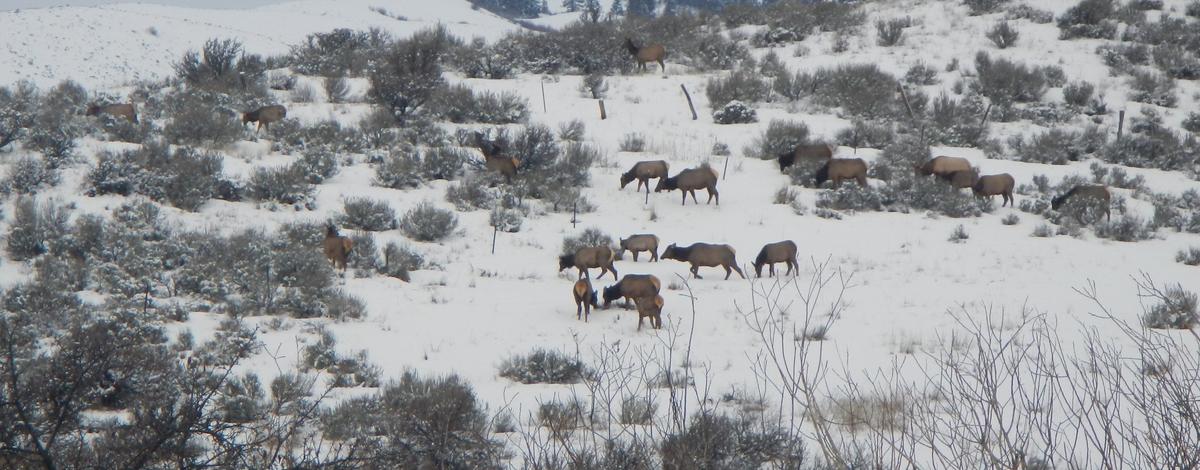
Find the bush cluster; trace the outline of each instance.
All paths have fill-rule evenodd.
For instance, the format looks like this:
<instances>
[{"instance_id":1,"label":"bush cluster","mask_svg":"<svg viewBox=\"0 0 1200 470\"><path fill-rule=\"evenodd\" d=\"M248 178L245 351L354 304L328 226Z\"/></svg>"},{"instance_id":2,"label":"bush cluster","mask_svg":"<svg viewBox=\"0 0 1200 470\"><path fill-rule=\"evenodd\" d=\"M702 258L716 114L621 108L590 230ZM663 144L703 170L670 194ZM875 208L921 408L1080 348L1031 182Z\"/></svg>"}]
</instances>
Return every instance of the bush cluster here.
<instances>
[{"instance_id":1,"label":"bush cluster","mask_svg":"<svg viewBox=\"0 0 1200 470\"><path fill-rule=\"evenodd\" d=\"M537 349L530 353L511 357L501 363L499 376L525 384L543 383L548 384L565 384L576 383L589 376L590 371L579 359L555 350Z\"/></svg>"},{"instance_id":2,"label":"bush cluster","mask_svg":"<svg viewBox=\"0 0 1200 470\"><path fill-rule=\"evenodd\" d=\"M442 240L452 234L457 227L459 221L452 211L439 208L426 200L406 212L400 220L399 227L407 236L415 240L429 242Z\"/></svg>"},{"instance_id":3,"label":"bush cluster","mask_svg":"<svg viewBox=\"0 0 1200 470\"><path fill-rule=\"evenodd\" d=\"M769 100L771 88L767 81L761 78L759 74L753 71L743 70L738 70L727 76L708 79L706 87L706 94L708 98L710 107L715 111L723 109L726 104L735 101L746 103L760 102Z\"/></svg>"},{"instance_id":4,"label":"bush cluster","mask_svg":"<svg viewBox=\"0 0 1200 470\"><path fill-rule=\"evenodd\" d=\"M802 123L793 121L771 120L763 134L753 140L743 151L744 156L766 160L775 159L781 154L792 151L798 146L808 142L810 133L808 127Z\"/></svg>"},{"instance_id":5,"label":"bush cluster","mask_svg":"<svg viewBox=\"0 0 1200 470\"><path fill-rule=\"evenodd\" d=\"M397 224L395 211L385 202L364 198L351 198L344 201L344 210L338 219L338 223L350 229L368 231L385 231L395 229ZM355 251L360 250L357 245Z\"/></svg>"},{"instance_id":6,"label":"bush cluster","mask_svg":"<svg viewBox=\"0 0 1200 470\"><path fill-rule=\"evenodd\" d=\"M139 149L126 151L118 154L103 151L99 156L97 162L88 175L88 195L117 194L125 196L137 194L189 211L196 211L207 201L219 195L219 186L223 180L221 155L201 152L188 147L178 148L173 151L164 143L148 143Z\"/></svg>"},{"instance_id":7,"label":"bush cluster","mask_svg":"<svg viewBox=\"0 0 1200 470\"><path fill-rule=\"evenodd\" d=\"M356 31L340 27L329 32L313 33L308 35L302 43L292 46L289 55L289 64L297 72L308 75L317 75L329 77L360 76L366 73L373 61L373 57L383 49L391 40L390 35L376 27L366 31Z\"/></svg>"},{"instance_id":8,"label":"bush cluster","mask_svg":"<svg viewBox=\"0 0 1200 470\"><path fill-rule=\"evenodd\" d=\"M753 123L758 121L757 113L753 108L740 101L735 100L727 103L719 109L713 111L712 117L714 123L721 124L736 124Z\"/></svg>"},{"instance_id":9,"label":"bush cluster","mask_svg":"<svg viewBox=\"0 0 1200 470\"><path fill-rule=\"evenodd\" d=\"M486 91L476 92L464 85L453 85L439 92L436 99L430 105L432 113L450 122L457 123L513 124L526 122L529 116L528 103L518 95L506 92L498 94Z\"/></svg>"},{"instance_id":10,"label":"bush cluster","mask_svg":"<svg viewBox=\"0 0 1200 470\"><path fill-rule=\"evenodd\" d=\"M40 191L57 185L61 179L60 171L50 167L45 163L44 159L30 156L24 156L11 164L0 183L0 192L7 194L13 193L31 195L36 194Z\"/></svg>"},{"instance_id":11,"label":"bush cluster","mask_svg":"<svg viewBox=\"0 0 1200 470\"><path fill-rule=\"evenodd\" d=\"M1057 24L1060 30L1060 39L1086 38L1105 39L1111 39L1116 35L1117 23L1113 18L1116 13L1116 3L1112 0L1082 0L1058 17Z\"/></svg>"}]
</instances>

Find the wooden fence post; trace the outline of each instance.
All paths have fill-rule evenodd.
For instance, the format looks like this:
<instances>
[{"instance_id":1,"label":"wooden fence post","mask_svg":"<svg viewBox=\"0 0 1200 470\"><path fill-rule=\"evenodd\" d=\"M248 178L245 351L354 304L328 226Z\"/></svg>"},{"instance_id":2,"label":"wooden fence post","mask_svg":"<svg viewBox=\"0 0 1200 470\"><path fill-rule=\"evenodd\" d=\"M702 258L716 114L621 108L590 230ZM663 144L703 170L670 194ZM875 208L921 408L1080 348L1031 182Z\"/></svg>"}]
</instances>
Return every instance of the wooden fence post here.
<instances>
[{"instance_id":1,"label":"wooden fence post","mask_svg":"<svg viewBox=\"0 0 1200 470\"><path fill-rule=\"evenodd\" d=\"M598 100L601 120L605 120L607 116L603 99L599 99L601 100Z\"/></svg>"},{"instance_id":2,"label":"wooden fence post","mask_svg":"<svg viewBox=\"0 0 1200 470\"><path fill-rule=\"evenodd\" d=\"M1122 137L1123 129L1123 124L1125 117L1125 110L1119 110L1119 117L1117 135L1118 141Z\"/></svg>"},{"instance_id":3,"label":"wooden fence post","mask_svg":"<svg viewBox=\"0 0 1200 470\"><path fill-rule=\"evenodd\" d=\"M544 87L545 81L543 80L540 81L541 87L541 92L543 104L543 112L546 113L547 111L545 92L545 85Z\"/></svg>"},{"instance_id":4,"label":"wooden fence post","mask_svg":"<svg viewBox=\"0 0 1200 470\"><path fill-rule=\"evenodd\" d=\"M688 105L692 115L692 120L697 120L698 116L694 107L693 102L691 98L689 93L684 85L680 84L682 90L687 100Z\"/></svg>"}]
</instances>

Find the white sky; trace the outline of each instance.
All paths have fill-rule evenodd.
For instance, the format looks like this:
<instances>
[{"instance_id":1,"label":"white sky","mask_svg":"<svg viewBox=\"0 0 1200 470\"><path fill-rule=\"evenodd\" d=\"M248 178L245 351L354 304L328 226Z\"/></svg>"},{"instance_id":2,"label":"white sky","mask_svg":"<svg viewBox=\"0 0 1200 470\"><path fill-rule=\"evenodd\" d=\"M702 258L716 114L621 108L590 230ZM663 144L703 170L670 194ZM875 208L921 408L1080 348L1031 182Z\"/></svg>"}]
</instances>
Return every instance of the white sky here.
<instances>
[{"instance_id":1,"label":"white sky","mask_svg":"<svg viewBox=\"0 0 1200 470\"><path fill-rule=\"evenodd\" d=\"M196 7L205 8L248 8L275 3L281 3L286 0L151 0L147 1L129 0L0 0L0 11L22 8L33 8L68 5L81 6L88 6L119 3L147 3Z\"/></svg>"}]
</instances>

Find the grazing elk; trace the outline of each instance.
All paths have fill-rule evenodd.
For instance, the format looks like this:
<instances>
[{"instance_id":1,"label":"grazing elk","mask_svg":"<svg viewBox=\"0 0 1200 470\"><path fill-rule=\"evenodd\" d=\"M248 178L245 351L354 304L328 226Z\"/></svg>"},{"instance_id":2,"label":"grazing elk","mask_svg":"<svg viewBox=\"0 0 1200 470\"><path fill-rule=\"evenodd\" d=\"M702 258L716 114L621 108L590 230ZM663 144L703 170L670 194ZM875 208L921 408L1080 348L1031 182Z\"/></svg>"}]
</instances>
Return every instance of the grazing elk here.
<instances>
[{"instance_id":1,"label":"grazing elk","mask_svg":"<svg viewBox=\"0 0 1200 470\"><path fill-rule=\"evenodd\" d=\"M280 121L286 117L286 108L281 105L268 105L242 114L242 121L243 125L253 122L257 124L256 131L260 131L265 128L269 131L269 124Z\"/></svg>"},{"instance_id":2,"label":"grazing elk","mask_svg":"<svg viewBox=\"0 0 1200 470\"><path fill-rule=\"evenodd\" d=\"M932 174L943 177L957 171L970 171L971 167L968 160L960 157L939 156L927 161L921 165L914 165L914 174L918 175L927 176Z\"/></svg>"},{"instance_id":3,"label":"grazing elk","mask_svg":"<svg viewBox=\"0 0 1200 470\"><path fill-rule=\"evenodd\" d=\"M786 172L787 168L799 161L817 161L828 160L832 158L834 149L831 145L823 144L801 144L791 151L778 155L777 159L781 172Z\"/></svg>"},{"instance_id":4,"label":"grazing elk","mask_svg":"<svg viewBox=\"0 0 1200 470\"><path fill-rule=\"evenodd\" d=\"M579 270L579 278L584 278L588 276L588 270L592 268L600 268L601 272L597 278L603 277L605 273L611 271L615 281L618 275L617 271L613 265L615 255L611 248L603 246L579 248L574 254L566 254L559 257L559 271L574 267Z\"/></svg>"},{"instance_id":5,"label":"grazing elk","mask_svg":"<svg viewBox=\"0 0 1200 470\"><path fill-rule=\"evenodd\" d=\"M658 295L661 288L661 281L655 276L647 274L627 274L616 283L608 287L603 288L602 294L604 302L604 307L607 308L614 301L618 299L624 298L627 303L634 299L645 297L652 297Z\"/></svg>"},{"instance_id":6,"label":"grazing elk","mask_svg":"<svg viewBox=\"0 0 1200 470\"><path fill-rule=\"evenodd\" d=\"M631 252L635 262L637 261L639 252L647 250L650 254L652 262L658 262L658 256L657 250L659 241L658 237L652 234L636 234L624 239L619 240L620 249L618 253L623 254L627 250Z\"/></svg>"},{"instance_id":7,"label":"grazing elk","mask_svg":"<svg viewBox=\"0 0 1200 470\"><path fill-rule=\"evenodd\" d=\"M856 181L860 187L867 187L867 182L866 178L867 170L867 165L862 159L856 158L850 159L831 159L823 166L818 170L814 176L814 180L817 186L822 185L825 181L832 180L834 188L838 188L843 180L852 179Z\"/></svg>"},{"instance_id":8,"label":"grazing elk","mask_svg":"<svg viewBox=\"0 0 1200 470\"><path fill-rule=\"evenodd\" d=\"M323 252L326 258L333 264L335 269L339 269L345 272L347 265L347 259L353 247L353 241L348 237L340 236L336 227L330 224L326 229L326 235L322 242Z\"/></svg>"},{"instance_id":9,"label":"grazing elk","mask_svg":"<svg viewBox=\"0 0 1200 470\"><path fill-rule=\"evenodd\" d=\"M764 265L768 265L769 269L769 276L775 277L774 264L782 262L786 263L787 269L786 275L791 275L794 267L798 272L797 253L798 249L796 244L790 240L766 244L760 251L753 264L757 277L761 278L761 269Z\"/></svg>"},{"instance_id":10,"label":"grazing elk","mask_svg":"<svg viewBox=\"0 0 1200 470\"><path fill-rule=\"evenodd\" d=\"M978 197L986 197L990 198L996 195L1001 195L1003 199L1002 208L1006 205L1015 206L1015 200L1013 196L1013 192L1015 184L1014 178L1010 174L1005 173L994 175L986 175L979 177L972 187L973 194Z\"/></svg>"},{"instance_id":11,"label":"grazing elk","mask_svg":"<svg viewBox=\"0 0 1200 470\"><path fill-rule=\"evenodd\" d=\"M590 310L595 307L598 307L597 292L593 289L589 279L585 278L577 281L573 287L573 295L575 303L577 307L577 320L582 319L587 322L590 315Z\"/></svg>"},{"instance_id":12,"label":"grazing elk","mask_svg":"<svg viewBox=\"0 0 1200 470\"><path fill-rule=\"evenodd\" d=\"M122 103L120 104L113 104L103 105L93 104L89 105L85 113L88 116L96 116L102 114L123 118L135 124L139 123L137 115L136 107L134 103Z\"/></svg>"},{"instance_id":13,"label":"grazing elk","mask_svg":"<svg viewBox=\"0 0 1200 470\"><path fill-rule=\"evenodd\" d=\"M687 169L672 177L661 178L655 188L655 192L678 190L682 191L682 198L681 205L686 205L686 197L690 193L694 202L698 204L695 194L696 189L706 189L709 195L707 203L711 203L715 197L717 205L719 205L719 194L716 189L718 172L705 164L700 167Z\"/></svg>"},{"instance_id":14,"label":"grazing elk","mask_svg":"<svg viewBox=\"0 0 1200 470\"><path fill-rule=\"evenodd\" d=\"M625 38L625 47L635 59L638 65L639 70L645 71L647 69L646 62L658 62L665 75L665 67L664 60L666 56L666 50L664 46L660 44L653 44L642 47L635 45L631 38Z\"/></svg>"},{"instance_id":15,"label":"grazing elk","mask_svg":"<svg viewBox=\"0 0 1200 470\"><path fill-rule=\"evenodd\" d=\"M1077 185L1066 193L1052 199L1052 208L1057 210L1070 201L1075 200L1089 200L1099 205L1103 208L1107 220L1111 221L1111 212L1110 207L1111 196L1107 187L1100 185ZM1075 218L1082 223L1081 215L1077 213Z\"/></svg>"},{"instance_id":16,"label":"grazing elk","mask_svg":"<svg viewBox=\"0 0 1200 470\"><path fill-rule=\"evenodd\" d=\"M940 175L939 178L951 185L956 190L967 188L973 188L976 182L979 178L978 171L972 168L968 170L962 170L954 171L948 174Z\"/></svg>"},{"instance_id":17,"label":"grazing elk","mask_svg":"<svg viewBox=\"0 0 1200 470\"><path fill-rule=\"evenodd\" d=\"M699 267L711 267L722 266L726 271L726 281L730 276L732 271L736 271L745 280L745 275L738 266L735 256L735 251L731 246L722 244L695 243L686 247L678 247L674 244L669 245L661 256L662 259L671 259L691 263L690 271L696 279L702 279L698 274Z\"/></svg>"},{"instance_id":18,"label":"grazing elk","mask_svg":"<svg viewBox=\"0 0 1200 470\"><path fill-rule=\"evenodd\" d=\"M638 312L639 320L637 331L640 331L644 318L649 318L651 327L655 329L661 329L662 325L661 316L661 312L665 302L661 295L656 295L652 297L640 297L633 299Z\"/></svg>"},{"instance_id":19,"label":"grazing elk","mask_svg":"<svg viewBox=\"0 0 1200 470\"><path fill-rule=\"evenodd\" d=\"M636 179L638 183L637 189L639 192L644 185L648 193L650 189L649 179L659 178L660 180L668 176L669 165L664 161L658 160L656 161L642 161L635 164L631 169L620 176L620 188L623 189L627 184Z\"/></svg>"}]
</instances>

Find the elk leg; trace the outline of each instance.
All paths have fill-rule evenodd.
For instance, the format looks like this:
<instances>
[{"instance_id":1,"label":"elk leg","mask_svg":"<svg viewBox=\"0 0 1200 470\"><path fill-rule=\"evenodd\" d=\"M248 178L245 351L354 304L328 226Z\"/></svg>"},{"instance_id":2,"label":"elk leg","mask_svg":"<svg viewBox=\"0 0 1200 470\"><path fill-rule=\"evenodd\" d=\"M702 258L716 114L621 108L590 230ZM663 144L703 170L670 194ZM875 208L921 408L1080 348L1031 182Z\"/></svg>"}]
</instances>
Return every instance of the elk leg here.
<instances>
[{"instance_id":1,"label":"elk leg","mask_svg":"<svg viewBox=\"0 0 1200 470\"><path fill-rule=\"evenodd\" d=\"M726 266L723 266L727 273L724 279L728 280L732 272L732 271L729 265L724 265ZM772 268L773 270L773 265Z\"/></svg>"},{"instance_id":2,"label":"elk leg","mask_svg":"<svg viewBox=\"0 0 1200 470\"><path fill-rule=\"evenodd\" d=\"M698 205L698 201L696 197L695 190L696 189L691 189L693 190L689 190L689 192L691 195L693 199L694 203Z\"/></svg>"},{"instance_id":3,"label":"elk leg","mask_svg":"<svg viewBox=\"0 0 1200 470\"><path fill-rule=\"evenodd\" d=\"M665 66L664 61L660 59L658 62L659 63L661 68L662 68L662 72L665 76Z\"/></svg>"},{"instance_id":4,"label":"elk leg","mask_svg":"<svg viewBox=\"0 0 1200 470\"><path fill-rule=\"evenodd\" d=\"M746 277L741 269L736 264L732 264L734 265L731 265L733 270L737 272L742 279L746 279Z\"/></svg>"},{"instance_id":5,"label":"elk leg","mask_svg":"<svg viewBox=\"0 0 1200 470\"><path fill-rule=\"evenodd\" d=\"M708 192L710 193L710 198L715 198L716 202L716 205L720 206L719 205L719 193L716 189L714 185L713 187L708 188Z\"/></svg>"},{"instance_id":6,"label":"elk leg","mask_svg":"<svg viewBox=\"0 0 1200 470\"><path fill-rule=\"evenodd\" d=\"M610 270L613 275L615 281L619 280L618 279L618 274L616 269L615 266L610 266Z\"/></svg>"},{"instance_id":7,"label":"elk leg","mask_svg":"<svg viewBox=\"0 0 1200 470\"><path fill-rule=\"evenodd\" d=\"M639 312L639 321L637 329L640 333L641 326L642 328L643 318Z\"/></svg>"},{"instance_id":8,"label":"elk leg","mask_svg":"<svg viewBox=\"0 0 1200 470\"><path fill-rule=\"evenodd\" d=\"M585 301L584 309L585 311L584 319L585 323L587 323L590 316L590 313L591 305Z\"/></svg>"},{"instance_id":9,"label":"elk leg","mask_svg":"<svg viewBox=\"0 0 1200 470\"><path fill-rule=\"evenodd\" d=\"M681 205L686 205L686 201L687 193L685 190L681 190L682 194L682 198Z\"/></svg>"},{"instance_id":10,"label":"elk leg","mask_svg":"<svg viewBox=\"0 0 1200 470\"><path fill-rule=\"evenodd\" d=\"M861 176L857 177L857 182L860 186L865 188L867 186L866 177L864 176Z\"/></svg>"},{"instance_id":11,"label":"elk leg","mask_svg":"<svg viewBox=\"0 0 1200 470\"><path fill-rule=\"evenodd\" d=\"M771 277L775 277L776 274L774 268L774 264L776 263L770 263L769 266L769 276Z\"/></svg>"},{"instance_id":12,"label":"elk leg","mask_svg":"<svg viewBox=\"0 0 1200 470\"><path fill-rule=\"evenodd\" d=\"M577 320L581 319L582 310L583 308L583 304L578 301L577 302Z\"/></svg>"},{"instance_id":13,"label":"elk leg","mask_svg":"<svg viewBox=\"0 0 1200 470\"><path fill-rule=\"evenodd\" d=\"M702 277L698 275L698 266L694 265L693 265L690 270L695 278L698 279L702 279Z\"/></svg>"}]
</instances>

